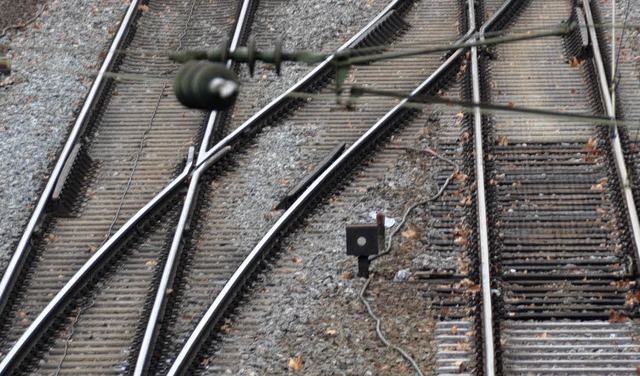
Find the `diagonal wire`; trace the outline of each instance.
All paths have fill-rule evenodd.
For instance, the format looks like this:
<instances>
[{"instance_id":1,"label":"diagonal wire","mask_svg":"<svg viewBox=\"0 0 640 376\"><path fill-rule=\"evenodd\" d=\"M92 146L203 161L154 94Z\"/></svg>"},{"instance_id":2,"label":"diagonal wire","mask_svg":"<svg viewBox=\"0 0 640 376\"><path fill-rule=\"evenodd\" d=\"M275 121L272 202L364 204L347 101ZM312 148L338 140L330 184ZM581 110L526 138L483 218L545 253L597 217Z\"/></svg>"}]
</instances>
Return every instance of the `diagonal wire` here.
<instances>
[{"instance_id":1,"label":"diagonal wire","mask_svg":"<svg viewBox=\"0 0 640 376\"><path fill-rule=\"evenodd\" d=\"M62 357L59 362L56 369L55 376L59 375L61 371L63 363L67 355L68 351L69 344L74 334L74 329L75 325L78 321L82 313L83 313L90 308L95 304L95 300L93 300L83 307L77 309L77 313L70 325L69 333L66 339L63 353Z\"/></svg>"},{"instance_id":2,"label":"diagonal wire","mask_svg":"<svg viewBox=\"0 0 640 376\"><path fill-rule=\"evenodd\" d=\"M623 22L623 26L621 34L620 41L617 51L612 51L616 56L615 66L613 68L613 74L615 77L616 83L612 82L611 84L617 86L617 82L619 82L621 78L617 67L619 63L621 50L625 35L626 27L630 10L630 0L627 0L625 13L625 17ZM614 47L615 45L615 39L614 41Z\"/></svg>"}]
</instances>

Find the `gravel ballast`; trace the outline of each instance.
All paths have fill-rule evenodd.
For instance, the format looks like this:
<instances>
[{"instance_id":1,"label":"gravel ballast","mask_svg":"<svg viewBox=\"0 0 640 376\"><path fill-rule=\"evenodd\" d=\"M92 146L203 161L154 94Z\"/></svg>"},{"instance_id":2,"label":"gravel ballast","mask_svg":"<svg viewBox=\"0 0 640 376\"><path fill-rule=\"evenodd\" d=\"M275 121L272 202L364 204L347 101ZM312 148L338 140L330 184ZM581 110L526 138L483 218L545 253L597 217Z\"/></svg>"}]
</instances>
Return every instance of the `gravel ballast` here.
<instances>
[{"instance_id":1,"label":"gravel ballast","mask_svg":"<svg viewBox=\"0 0 640 376\"><path fill-rule=\"evenodd\" d=\"M13 66L11 76L0 76L0 153L3 157L0 162L0 210L3 214L0 218L0 270L4 269L28 221L70 128L96 73L102 58L129 4L130 0L110 0L97 3L83 0L45 2L43 10L35 0L20 6L12 6L3 21L8 25L17 25L38 16L36 20L20 28L8 30L5 36L0 38L0 55L10 56ZM374 14L390 1L384 0L343 0L321 1L300 0L283 3L284 17L290 20L273 26L282 37L285 48L317 49L326 52L331 51L359 30L355 25L367 20L356 22L364 10ZM270 76L266 81L271 87L265 90L264 103L256 103L256 110L281 93L312 68L303 65L285 64L281 78L273 81Z\"/></svg>"},{"instance_id":2,"label":"gravel ballast","mask_svg":"<svg viewBox=\"0 0 640 376\"><path fill-rule=\"evenodd\" d=\"M8 31L0 41L0 53L11 57L13 68L10 76L0 76L0 178L2 182L0 193L0 257L4 264L13 250L31 214L50 171L57 158L57 153L66 140L69 128L72 124L102 59L101 53L105 52L128 5L128 1L118 0L101 1L99 5L91 1L73 0L47 2L45 8L36 20L21 29ZM16 7L13 12L8 12L16 25L37 15L36 9ZM19 10L32 10L26 13L16 12Z\"/></svg>"},{"instance_id":3,"label":"gravel ballast","mask_svg":"<svg viewBox=\"0 0 640 376\"><path fill-rule=\"evenodd\" d=\"M92 75L108 45L129 2L125 0L106 0L99 3L86 0L48 1L43 12L35 21L18 30L10 30L0 41L0 55L10 55L14 69L10 76L0 76L0 203L0 270L4 270L5 265L23 231L61 146L65 142L69 128L93 79ZM308 325L313 322L319 327L326 324L325 330L317 333L326 342L338 342L342 345L373 339L378 355L394 357L380 347L368 322L350 333L340 315L349 312L364 314L363 309L355 298L361 284L349 278L341 278L342 271L354 266L346 259L327 270L311 266L339 260L343 240L336 230L334 243L306 246L308 254L302 256L303 263L291 262L288 266L297 269L295 278L313 281L316 289L294 289L295 295L281 298L288 307L264 327L265 334L272 335L295 325ZM324 52L337 45L328 43L337 37L346 38L356 32L357 28L346 31L361 10L366 9L372 14L389 0L290 0L285 3L290 24L275 25L286 32L285 47L320 49ZM280 93L310 68L285 65L282 80L267 80L272 86L265 90L264 103L269 102L269 96ZM328 313L326 317L312 318L306 302L317 300L320 295L333 297L345 309L338 313ZM373 374L369 368L358 363L361 359L335 356L335 364L315 364L315 371L328 374L336 369L361 371L365 374ZM255 370L249 365L239 374L260 374L260 369L269 366L279 371L295 353L282 351L282 359L264 360ZM278 136L306 139L313 136L284 127L270 140L275 146L289 142ZM636 58L636 73L640 64L640 45L637 31L625 35L625 43ZM394 207L399 214L402 203L386 201L376 196L369 198L378 205L358 208L362 216L376 207ZM266 342L281 339L275 336L265 340L256 347L259 355L266 357L274 346L293 348L295 343L279 344ZM629 5L632 10L628 23L637 25L640 21L640 0L632 0ZM272 172L265 168L255 173L256 187L262 186ZM15 16L16 22L34 17L39 8L37 4L26 9L29 14ZM298 353L308 356L311 351L322 352L308 344L300 346ZM407 179L410 174L410 168L405 168L394 175ZM344 217L352 213L352 208L344 208ZM332 20L317 16L328 13ZM252 212L250 206L238 212ZM73 26L71 32L66 28L70 22ZM621 9L627 1L619 1ZM608 1L604 6L607 11L610 6ZM631 78L640 81L640 75ZM300 30L314 30L307 33Z\"/></svg>"}]
</instances>

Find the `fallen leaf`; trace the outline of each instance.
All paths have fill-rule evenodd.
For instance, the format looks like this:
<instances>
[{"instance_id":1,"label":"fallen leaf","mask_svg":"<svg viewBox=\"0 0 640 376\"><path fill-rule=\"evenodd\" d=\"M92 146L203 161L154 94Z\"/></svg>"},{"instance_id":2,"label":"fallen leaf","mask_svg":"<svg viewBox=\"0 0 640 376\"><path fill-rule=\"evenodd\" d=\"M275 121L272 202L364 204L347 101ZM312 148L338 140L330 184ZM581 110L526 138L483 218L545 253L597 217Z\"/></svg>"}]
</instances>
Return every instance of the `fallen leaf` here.
<instances>
[{"instance_id":1,"label":"fallen leaf","mask_svg":"<svg viewBox=\"0 0 640 376\"><path fill-rule=\"evenodd\" d=\"M573 56L569 61L569 63L570 67L574 68L579 66L580 65L580 61L577 57Z\"/></svg>"},{"instance_id":2,"label":"fallen leaf","mask_svg":"<svg viewBox=\"0 0 640 376\"><path fill-rule=\"evenodd\" d=\"M468 278L464 278L464 279L460 281L458 285L461 287L466 287L471 286L475 284L472 280Z\"/></svg>"},{"instance_id":3,"label":"fallen leaf","mask_svg":"<svg viewBox=\"0 0 640 376\"><path fill-rule=\"evenodd\" d=\"M459 236L461 237L456 237L454 240L454 244L458 245L459 246L465 248L468 246L468 241L466 237Z\"/></svg>"},{"instance_id":4,"label":"fallen leaf","mask_svg":"<svg viewBox=\"0 0 640 376\"><path fill-rule=\"evenodd\" d=\"M342 276L344 280L349 280L353 279L353 274L349 272L344 272Z\"/></svg>"},{"instance_id":5,"label":"fallen leaf","mask_svg":"<svg viewBox=\"0 0 640 376\"><path fill-rule=\"evenodd\" d=\"M625 297L625 305L635 305L639 303L640 303L640 292L629 292Z\"/></svg>"},{"instance_id":6,"label":"fallen leaf","mask_svg":"<svg viewBox=\"0 0 640 376\"><path fill-rule=\"evenodd\" d=\"M401 236L403 236L403 237L416 240L419 239L419 238L415 230L416 229L410 228L409 229L403 232L401 232Z\"/></svg>"},{"instance_id":7,"label":"fallen leaf","mask_svg":"<svg viewBox=\"0 0 640 376\"><path fill-rule=\"evenodd\" d=\"M289 359L288 368L289 368L297 372L301 371L304 367L303 363L301 359L301 355L299 355L295 358L291 358Z\"/></svg>"},{"instance_id":8,"label":"fallen leaf","mask_svg":"<svg viewBox=\"0 0 640 376\"><path fill-rule=\"evenodd\" d=\"M292 261L295 263L299 263L302 262L302 259L298 257L292 257L291 260Z\"/></svg>"},{"instance_id":9,"label":"fallen leaf","mask_svg":"<svg viewBox=\"0 0 640 376\"><path fill-rule=\"evenodd\" d=\"M462 224L458 224L454 227L453 231L453 235L458 236L466 236L468 235L468 231Z\"/></svg>"},{"instance_id":10,"label":"fallen leaf","mask_svg":"<svg viewBox=\"0 0 640 376\"><path fill-rule=\"evenodd\" d=\"M454 174L453 181L456 182L464 182L468 177L468 175L463 173L459 173L455 175Z\"/></svg>"},{"instance_id":11,"label":"fallen leaf","mask_svg":"<svg viewBox=\"0 0 640 376\"><path fill-rule=\"evenodd\" d=\"M47 237L48 240L54 242L52 241L57 241L59 239L57 235L53 234L49 234Z\"/></svg>"},{"instance_id":12,"label":"fallen leaf","mask_svg":"<svg viewBox=\"0 0 640 376\"><path fill-rule=\"evenodd\" d=\"M470 286L467 290L467 292L472 294L476 294L480 292L480 285L472 285L474 286Z\"/></svg>"},{"instance_id":13,"label":"fallen leaf","mask_svg":"<svg viewBox=\"0 0 640 376\"><path fill-rule=\"evenodd\" d=\"M460 257L458 257L457 263L458 271L459 273L464 274L468 274L469 272L469 264L464 260Z\"/></svg>"},{"instance_id":14,"label":"fallen leaf","mask_svg":"<svg viewBox=\"0 0 640 376\"><path fill-rule=\"evenodd\" d=\"M155 260L150 260L146 262L145 265L149 266L153 266L157 265L157 261Z\"/></svg>"},{"instance_id":15,"label":"fallen leaf","mask_svg":"<svg viewBox=\"0 0 640 376\"><path fill-rule=\"evenodd\" d=\"M138 8L138 10L142 11L142 12L150 10L148 9L150 8L146 5L139 5Z\"/></svg>"},{"instance_id":16,"label":"fallen leaf","mask_svg":"<svg viewBox=\"0 0 640 376\"><path fill-rule=\"evenodd\" d=\"M507 105L507 107L512 108L516 107L515 106L515 102L508 102Z\"/></svg>"},{"instance_id":17,"label":"fallen leaf","mask_svg":"<svg viewBox=\"0 0 640 376\"><path fill-rule=\"evenodd\" d=\"M462 118L464 117L464 113L462 112L460 112L456 114L455 117L458 118Z\"/></svg>"},{"instance_id":18,"label":"fallen leaf","mask_svg":"<svg viewBox=\"0 0 640 376\"><path fill-rule=\"evenodd\" d=\"M471 350L471 346L467 343L461 343L456 346L456 350L461 351L467 351Z\"/></svg>"},{"instance_id":19,"label":"fallen leaf","mask_svg":"<svg viewBox=\"0 0 640 376\"><path fill-rule=\"evenodd\" d=\"M596 191L600 192L604 190L604 187L602 183L601 183L591 186L590 190L592 191Z\"/></svg>"},{"instance_id":20,"label":"fallen leaf","mask_svg":"<svg viewBox=\"0 0 640 376\"><path fill-rule=\"evenodd\" d=\"M458 334L458 328L455 326L453 326L450 331L450 333L454 335Z\"/></svg>"},{"instance_id":21,"label":"fallen leaf","mask_svg":"<svg viewBox=\"0 0 640 376\"><path fill-rule=\"evenodd\" d=\"M543 332L543 333L537 335L536 337L539 338L547 338L548 335L547 332Z\"/></svg>"},{"instance_id":22,"label":"fallen leaf","mask_svg":"<svg viewBox=\"0 0 640 376\"><path fill-rule=\"evenodd\" d=\"M596 153L597 151L597 140L593 138L590 138L587 142L583 148L583 150L587 151L590 153Z\"/></svg>"},{"instance_id":23,"label":"fallen leaf","mask_svg":"<svg viewBox=\"0 0 640 376\"><path fill-rule=\"evenodd\" d=\"M626 287L630 285L630 282L628 281L615 281L608 284L612 287L617 288L622 288Z\"/></svg>"},{"instance_id":24,"label":"fallen leaf","mask_svg":"<svg viewBox=\"0 0 640 376\"><path fill-rule=\"evenodd\" d=\"M331 336L332 336L338 333L337 332L335 329L329 329L324 333Z\"/></svg>"},{"instance_id":25,"label":"fallen leaf","mask_svg":"<svg viewBox=\"0 0 640 376\"><path fill-rule=\"evenodd\" d=\"M506 136L503 135L498 137L497 138L495 142L496 145L505 146L509 145L508 144L508 141Z\"/></svg>"},{"instance_id":26,"label":"fallen leaf","mask_svg":"<svg viewBox=\"0 0 640 376\"><path fill-rule=\"evenodd\" d=\"M612 307L609 312L609 322L612 323L622 323L626 322L627 318L627 317L623 312L617 311L615 311Z\"/></svg>"}]
</instances>

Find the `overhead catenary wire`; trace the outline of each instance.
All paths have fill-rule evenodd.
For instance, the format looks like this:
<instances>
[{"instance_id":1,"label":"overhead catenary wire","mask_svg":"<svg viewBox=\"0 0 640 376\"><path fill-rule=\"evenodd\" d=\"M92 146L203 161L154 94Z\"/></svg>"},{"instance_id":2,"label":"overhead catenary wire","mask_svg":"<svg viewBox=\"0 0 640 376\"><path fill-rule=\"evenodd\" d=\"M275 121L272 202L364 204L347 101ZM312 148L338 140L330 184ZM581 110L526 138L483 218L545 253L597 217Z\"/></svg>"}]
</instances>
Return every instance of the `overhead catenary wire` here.
<instances>
[{"instance_id":1,"label":"overhead catenary wire","mask_svg":"<svg viewBox=\"0 0 640 376\"><path fill-rule=\"evenodd\" d=\"M489 114L500 112L513 112L535 116L564 119L568 119L611 126L616 125L627 125L624 120L613 120L609 117L587 114L555 111L544 109L524 107L518 105L514 103L507 105L498 105L484 102L478 103L449 99L435 96L413 95L410 100L403 104L403 107L424 110L434 110L434 105L441 105L450 108L470 109L479 108L482 113ZM399 99L409 98L410 94L403 92L371 89L353 86L350 96L332 94L317 94L301 92L292 92L287 95L292 98L309 99L316 99L325 98L334 99L338 102L343 99L350 106L357 105L357 100L364 95L387 97Z\"/></svg>"},{"instance_id":2,"label":"overhead catenary wire","mask_svg":"<svg viewBox=\"0 0 640 376\"><path fill-rule=\"evenodd\" d=\"M628 16L630 12L630 0L627 0L624 19L623 24L619 45L616 52L615 27L612 27L612 64L611 75L610 90L612 98L612 105L615 114L616 104L616 88L621 78L620 74L617 68L619 63L621 50L624 42L625 32L625 28L628 20ZM613 9L612 14L613 19L615 20L616 2L617 1L613 1L612 5Z\"/></svg>"}]
</instances>

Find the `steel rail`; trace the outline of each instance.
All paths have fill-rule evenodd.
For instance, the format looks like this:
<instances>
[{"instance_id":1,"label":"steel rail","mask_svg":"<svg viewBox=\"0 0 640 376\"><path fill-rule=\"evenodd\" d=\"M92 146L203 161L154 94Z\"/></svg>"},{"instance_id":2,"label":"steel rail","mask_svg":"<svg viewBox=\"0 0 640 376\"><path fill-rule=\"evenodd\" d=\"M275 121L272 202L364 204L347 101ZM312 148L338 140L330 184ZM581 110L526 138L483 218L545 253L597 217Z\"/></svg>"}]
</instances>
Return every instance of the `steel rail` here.
<instances>
[{"instance_id":1,"label":"steel rail","mask_svg":"<svg viewBox=\"0 0 640 376\"><path fill-rule=\"evenodd\" d=\"M207 162L197 167L190 177L190 182L188 190L168 256L165 265L154 303L149 317L134 371L133 375L140 376L146 374L152 357L158 332L159 331L169 295L167 292L171 287L173 283L178 265L183 243L183 235L186 228L189 224L195 201L200 178L207 169L230 151L231 147L227 146L206 161Z\"/></svg>"},{"instance_id":2,"label":"steel rail","mask_svg":"<svg viewBox=\"0 0 640 376\"><path fill-rule=\"evenodd\" d=\"M610 141L612 145L614 153L615 161L623 191L628 214L631 225L636 252L636 272L640 272L640 230L640 223L637 212L637 207L633 195L630 179L627 172L627 168L618 131L618 127L614 124L611 129L611 137ZM582 2L589 33L593 55L593 60L597 71L600 92L607 116L614 120L616 119L615 105L611 94L598 41L594 22L589 0L583 0Z\"/></svg>"},{"instance_id":3,"label":"steel rail","mask_svg":"<svg viewBox=\"0 0 640 376\"><path fill-rule=\"evenodd\" d=\"M481 102L478 51L477 46L472 46L471 51L472 89L472 102L478 106L474 107L474 140L476 176L476 201L480 247L480 280L482 296L482 323L483 349L484 359L483 359L485 375L490 376L495 376L495 364L493 334L493 318L491 294L491 286L487 211L486 200L482 123L482 114L479 106ZM475 13L474 0L469 0L469 17L471 24L475 26ZM484 25L479 36L474 36L471 40L483 39Z\"/></svg>"},{"instance_id":4,"label":"steel rail","mask_svg":"<svg viewBox=\"0 0 640 376\"><path fill-rule=\"evenodd\" d=\"M232 142L237 142L242 138L243 132L255 126L265 117L280 106L287 98L286 93L299 89L303 87L319 77L324 71L330 67L334 54L285 93L272 102L260 111L260 116L254 116L243 124L242 132L234 132L233 137L227 137L209 150L199 164L194 159L194 147L190 148L188 160L183 173L176 178L124 224L118 231L107 240L93 256L79 270L56 295L45 308L36 318L10 350L0 365L0 376L10 374L35 344L55 319L57 314L63 311L79 288L83 287L90 279L117 251L117 246L124 239L136 230L138 223L146 219L157 205L167 200L193 174L194 170L202 172L209 168L219 159L218 153L226 153L227 146L233 149ZM402 4L403 0L394 0L358 33L341 47L338 52L358 44L385 15ZM110 51L114 56L118 46L112 46ZM79 129L75 137L76 141L81 133ZM11 291L7 291L7 301ZM137 7L128 8L135 11ZM207 167L199 170L203 166Z\"/></svg>"},{"instance_id":5,"label":"steel rail","mask_svg":"<svg viewBox=\"0 0 640 376\"><path fill-rule=\"evenodd\" d=\"M392 121L402 110L407 110L405 106L413 96L417 96L436 83L443 73L449 69L465 52L467 48L461 48L457 50L411 93L410 97L404 99L385 115L342 154L316 179L312 183L286 211L261 239L226 283L222 289L196 326L194 330L188 338L168 372L169 376L183 375L187 374L192 363L202 345L206 340L228 306L271 246L286 229L293 223L308 204L313 201L335 174L346 166L352 158L362 151L369 143L373 139L382 133L391 125ZM471 28L459 41L464 41L470 38L475 30Z\"/></svg>"},{"instance_id":6,"label":"steel rail","mask_svg":"<svg viewBox=\"0 0 640 376\"><path fill-rule=\"evenodd\" d=\"M229 145L237 140L271 114L284 102L290 98L289 95L301 89L312 82L327 70L331 68L337 53L353 47L366 36L368 32L382 20L388 13L392 11L407 0L393 0L371 21L355 35L322 62L297 83L260 110L253 116L210 149L207 152L198 165L202 163L212 155L216 154L219 150Z\"/></svg>"},{"instance_id":7,"label":"steel rail","mask_svg":"<svg viewBox=\"0 0 640 376\"><path fill-rule=\"evenodd\" d=\"M477 192L476 197L477 213L480 248L480 260L482 303L482 313L484 368L485 375L492 376L496 374L494 334L493 325L493 317L491 287L490 258L485 180L484 159L482 125L480 76L479 67L478 47L474 45L471 49L472 87L472 101L475 105L473 114L474 118L474 142ZM515 3L513 0L505 0L487 21L483 23L473 41L479 41L481 45L485 40L485 33L496 24ZM469 1L470 20L475 26L475 9L473 1Z\"/></svg>"},{"instance_id":8,"label":"steel rail","mask_svg":"<svg viewBox=\"0 0 640 376\"><path fill-rule=\"evenodd\" d=\"M40 225L46 208L66 165L73 162L70 157L79 139L83 135L89 114L99 96L99 91L103 86L106 72L112 68L118 51L124 42L125 35L136 14L140 0L133 0L130 5L112 42L110 48L85 100L85 101L53 170L15 251L6 269L0 282L0 312L3 312L8 302L13 289L22 271L23 266L31 251L31 242L34 234Z\"/></svg>"},{"instance_id":9,"label":"steel rail","mask_svg":"<svg viewBox=\"0 0 640 376\"><path fill-rule=\"evenodd\" d=\"M197 192L200 178L207 169L230 151L232 147L228 146L209 158L194 171L191 177L188 190L165 264L156 295L147 323L144 335L141 344L133 374L137 376L141 376L147 373L150 364L158 334L162 322L169 296L167 292L173 284L182 251L184 233L189 225L192 213L197 200ZM250 6L255 0L244 0L238 17L233 37L229 49L232 53L238 48L248 26ZM209 117L196 162L197 166L203 159L213 133L213 129L218 120L218 111L212 111ZM228 68L232 67L233 61L229 60L225 63Z\"/></svg>"},{"instance_id":10,"label":"steel rail","mask_svg":"<svg viewBox=\"0 0 640 376\"><path fill-rule=\"evenodd\" d=\"M178 190L189 175L194 163L194 148L191 146L187 162L182 173L177 177L133 216L111 237L104 243L88 261L84 264L55 296L31 324L6 355L0 364L0 375L11 375L23 358L28 355L30 351L54 320L65 308L79 289L87 284L90 280L108 261L113 255L112 250L122 243L136 228L137 224L151 212L164 202L170 195Z\"/></svg>"},{"instance_id":11,"label":"steel rail","mask_svg":"<svg viewBox=\"0 0 640 376\"><path fill-rule=\"evenodd\" d=\"M257 0L244 0L239 14L237 20L237 24L229 48L230 52L235 51L239 45L248 25L248 18L250 5ZM214 127L219 118L219 111L212 111L209 117L204 136L203 136L197 158L196 165L200 165L205 158L213 132ZM226 63L227 68L231 68L233 64L233 60L228 60Z\"/></svg>"},{"instance_id":12,"label":"steel rail","mask_svg":"<svg viewBox=\"0 0 640 376\"><path fill-rule=\"evenodd\" d=\"M489 251L488 220L486 198L483 141L481 107L481 93L478 50L478 46L472 46L471 51L472 85L472 102L478 106L474 107L474 146L475 152L477 193L476 198L480 253L481 288L482 298L483 356L485 376L495 376L495 350L493 324L493 316L491 290L490 256ZM477 36L472 39L484 43L486 31L495 24L513 4L513 0L506 0L480 28ZM475 26L475 9L473 1L469 1L470 22Z\"/></svg>"}]
</instances>

